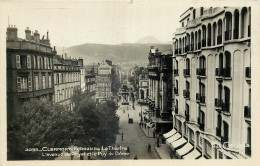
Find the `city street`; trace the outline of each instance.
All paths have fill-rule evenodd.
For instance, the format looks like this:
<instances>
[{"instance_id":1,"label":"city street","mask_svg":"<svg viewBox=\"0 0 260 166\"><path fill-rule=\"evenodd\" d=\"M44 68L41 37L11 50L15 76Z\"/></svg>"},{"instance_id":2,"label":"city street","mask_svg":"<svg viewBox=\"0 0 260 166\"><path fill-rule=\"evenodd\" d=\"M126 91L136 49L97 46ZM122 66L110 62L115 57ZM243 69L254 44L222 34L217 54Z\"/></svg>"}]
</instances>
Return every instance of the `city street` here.
<instances>
[{"instance_id":1,"label":"city street","mask_svg":"<svg viewBox=\"0 0 260 166\"><path fill-rule=\"evenodd\" d=\"M138 159L159 159L159 157L157 153L154 148L154 143L155 145L156 139L154 138L150 138L146 137L144 133L140 127L138 123L140 120L139 113L141 112L141 108L140 106L135 104L135 110L134 110L128 106L129 110L125 104L124 106L120 105L119 109L117 111L117 113L120 118L120 123L119 125L121 129L119 130L120 134L117 136L116 145L119 145L125 147L129 146L130 148L130 155L126 156L114 156L113 159L134 159L135 155L137 155ZM128 113L130 118L133 118L133 123L128 123ZM148 144L150 143L152 147L150 152L146 151L148 150ZM121 135L122 131L124 136L122 141L121 136ZM125 113L122 111L125 110Z\"/></svg>"}]
</instances>

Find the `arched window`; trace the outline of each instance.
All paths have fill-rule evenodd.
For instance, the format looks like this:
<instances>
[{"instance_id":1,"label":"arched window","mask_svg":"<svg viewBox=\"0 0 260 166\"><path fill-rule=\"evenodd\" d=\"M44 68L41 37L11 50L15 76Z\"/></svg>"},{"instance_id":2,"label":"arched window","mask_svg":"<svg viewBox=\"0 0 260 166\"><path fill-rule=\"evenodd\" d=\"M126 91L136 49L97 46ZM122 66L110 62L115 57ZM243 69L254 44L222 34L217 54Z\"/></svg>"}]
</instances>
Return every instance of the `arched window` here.
<instances>
[{"instance_id":1,"label":"arched window","mask_svg":"<svg viewBox=\"0 0 260 166\"><path fill-rule=\"evenodd\" d=\"M222 19L218 20L218 33L217 40L217 44L222 44L222 20L220 20Z\"/></svg>"},{"instance_id":2,"label":"arched window","mask_svg":"<svg viewBox=\"0 0 260 166\"><path fill-rule=\"evenodd\" d=\"M190 113L189 109L189 105L187 104L186 103L185 113L185 117L186 121L189 121L190 118L190 114L188 113Z\"/></svg>"},{"instance_id":3,"label":"arched window","mask_svg":"<svg viewBox=\"0 0 260 166\"><path fill-rule=\"evenodd\" d=\"M180 37L179 42L179 54L182 54L182 50L181 52L182 48L182 39Z\"/></svg>"},{"instance_id":4,"label":"arched window","mask_svg":"<svg viewBox=\"0 0 260 166\"><path fill-rule=\"evenodd\" d=\"M202 83L200 83L199 89L200 93L199 91L200 95L200 103L205 103L205 85Z\"/></svg>"},{"instance_id":5,"label":"arched window","mask_svg":"<svg viewBox=\"0 0 260 166\"><path fill-rule=\"evenodd\" d=\"M197 50L198 49L197 44L198 44L197 41L198 37L197 39L197 30L195 33L195 50Z\"/></svg>"},{"instance_id":6,"label":"arched window","mask_svg":"<svg viewBox=\"0 0 260 166\"><path fill-rule=\"evenodd\" d=\"M206 47L206 26L204 25L202 25L202 47Z\"/></svg>"},{"instance_id":7,"label":"arched window","mask_svg":"<svg viewBox=\"0 0 260 166\"><path fill-rule=\"evenodd\" d=\"M222 118L221 114L218 114L217 119L217 123L216 134L217 136L221 137L221 133L222 123Z\"/></svg>"},{"instance_id":8,"label":"arched window","mask_svg":"<svg viewBox=\"0 0 260 166\"><path fill-rule=\"evenodd\" d=\"M200 16L204 15L203 14L203 12L204 8L202 6L200 9Z\"/></svg>"},{"instance_id":9,"label":"arched window","mask_svg":"<svg viewBox=\"0 0 260 166\"><path fill-rule=\"evenodd\" d=\"M199 115L199 124L200 130L204 131L205 121L205 113L204 112L200 110Z\"/></svg>"},{"instance_id":10,"label":"arched window","mask_svg":"<svg viewBox=\"0 0 260 166\"><path fill-rule=\"evenodd\" d=\"M223 111L228 112L230 112L230 89L228 87L224 87L224 106Z\"/></svg>"},{"instance_id":11,"label":"arched window","mask_svg":"<svg viewBox=\"0 0 260 166\"><path fill-rule=\"evenodd\" d=\"M193 21L196 17L196 9L194 9L193 12Z\"/></svg>"},{"instance_id":12,"label":"arched window","mask_svg":"<svg viewBox=\"0 0 260 166\"><path fill-rule=\"evenodd\" d=\"M231 75L231 56L230 52L226 51L225 54L225 63L224 76L226 77L230 77Z\"/></svg>"},{"instance_id":13,"label":"arched window","mask_svg":"<svg viewBox=\"0 0 260 166\"><path fill-rule=\"evenodd\" d=\"M194 51L194 33L192 31L191 36L191 51Z\"/></svg>"},{"instance_id":14,"label":"arched window","mask_svg":"<svg viewBox=\"0 0 260 166\"><path fill-rule=\"evenodd\" d=\"M229 137L228 139L229 133L229 126L227 122L223 121L224 133L223 142L228 142L228 141Z\"/></svg>"},{"instance_id":15,"label":"arched window","mask_svg":"<svg viewBox=\"0 0 260 166\"><path fill-rule=\"evenodd\" d=\"M230 12L226 12L225 14L226 24L225 22L226 26L225 37L225 41L230 40L231 40L232 28L232 14Z\"/></svg>"},{"instance_id":16,"label":"arched window","mask_svg":"<svg viewBox=\"0 0 260 166\"><path fill-rule=\"evenodd\" d=\"M239 32L239 11L236 9L234 13L234 28L233 35L233 39L238 39L239 35L238 36Z\"/></svg>"},{"instance_id":17,"label":"arched window","mask_svg":"<svg viewBox=\"0 0 260 166\"><path fill-rule=\"evenodd\" d=\"M201 49L201 30L199 30L198 33L198 49Z\"/></svg>"},{"instance_id":18,"label":"arched window","mask_svg":"<svg viewBox=\"0 0 260 166\"><path fill-rule=\"evenodd\" d=\"M212 45L215 46L216 42L216 28L217 26L215 21L213 24L213 41Z\"/></svg>"},{"instance_id":19,"label":"arched window","mask_svg":"<svg viewBox=\"0 0 260 166\"><path fill-rule=\"evenodd\" d=\"M251 29L250 28L247 24L248 24L248 20L247 17L248 19L247 14L248 14L247 9L246 7L243 7L241 13L241 29L240 27L241 31L241 38L247 37L247 29Z\"/></svg>"},{"instance_id":20,"label":"arched window","mask_svg":"<svg viewBox=\"0 0 260 166\"><path fill-rule=\"evenodd\" d=\"M144 99L144 92L141 88L140 92L141 94L141 99Z\"/></svg>"},{"instance_id":21,"label":"arched window","mask_svg":"<svg viewBox=\"0 0 260 166\"><path fill-rule=\"evenodd\" d=\"M207 35L208 39L207 37L208 45L209 46L211 46L211 24L208 24L208 28L207 26L208 32L208 37Z\"/></svg>"}]
</instances>

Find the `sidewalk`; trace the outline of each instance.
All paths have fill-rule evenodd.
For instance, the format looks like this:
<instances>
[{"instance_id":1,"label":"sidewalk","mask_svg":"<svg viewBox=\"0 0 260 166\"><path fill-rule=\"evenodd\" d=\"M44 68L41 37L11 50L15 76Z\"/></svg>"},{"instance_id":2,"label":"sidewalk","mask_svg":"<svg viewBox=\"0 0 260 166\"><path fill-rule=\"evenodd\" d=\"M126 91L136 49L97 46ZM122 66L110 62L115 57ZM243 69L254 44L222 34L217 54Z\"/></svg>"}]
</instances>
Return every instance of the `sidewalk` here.
<instances>
[{"instance_id":1,"label":"sidewalk","mask_svg":"<svg viewBox=\"0 0 260 166\"><path fill-rule=\"evenodd\" d=\"M160 144L160 147L155 146L155 148L154 146L155 150L161 159L171 159L170 155L172 151L170 146L166 144ZM172 159L178 159L176 155L174 154Z\"/></svg>"}]
</instances>

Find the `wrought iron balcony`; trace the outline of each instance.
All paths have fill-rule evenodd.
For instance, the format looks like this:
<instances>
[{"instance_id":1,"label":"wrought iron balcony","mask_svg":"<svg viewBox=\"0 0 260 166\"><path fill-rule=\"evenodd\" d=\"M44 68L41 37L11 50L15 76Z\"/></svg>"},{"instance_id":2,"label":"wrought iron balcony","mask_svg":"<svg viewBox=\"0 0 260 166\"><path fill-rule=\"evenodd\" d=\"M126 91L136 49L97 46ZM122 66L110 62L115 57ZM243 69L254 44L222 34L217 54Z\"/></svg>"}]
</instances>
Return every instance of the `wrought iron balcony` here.
<instances>
[{"instance_id":1,"label":"wrought iron balcony","mask_svg":"<svg viewBox=\"0 0 260 166\"><path fill-rule=\"evenodd\" d=\"M247 144L245 146L245 154L249 156L251 156L251 145Z\"/></svg>"},{"instance_id":2,"label":"wrought iron balcony","mask_svg":"<svg viewBox=\"0 0 260 166\"><path fill-rule=\"evenodd\" d=\"M234 29L233 32L233 39L238 39L238 31L239 33L238 29Z\"/></svg>"},{"instance_id":3,"label":"wrought iron balcony","mask_svg":"<svg viewBox=\"0 0 260 166\"><path fill-rule=\"evenodd\" d=\"M184 98L189 99L190 97L190 92L187 90L183 90L183 94Z\"/></svg>"},{"instance_id":4,"label":"wrought iron balcony","mask_svg":"<svg viewBox=\"0 0 260 166\"><path fill-rule=\"evenodd\" d=\"M199 93L196 93L196 101L199 102L200 102L200 98L201 98Z\"/></svg>"},{"instance_id":5,"label":"wrought iron balcony","mask_svg":"<svg viewBox=\"0 0 260 166\"><path fill-rule=\"evenodd\" d=\"M230 111L230 103L223 103L222 111L223 111L227 113L231 112Z\"/></svg>"},{"instance_id":6,"label":"wrought iron balcony","mask_svg":"<svg viewBox=\"0 0 260 166\"><path fill-rule=\"evenodd\" d=\"M231 30L227 30L226 32L225 30L225 41L231 40L231 35L232 31Z\"/></svg>"},{"instance_id":7,"label":"wrought iron balcony","mask_svg":"<svg viewBox=\"0 0 260 166\"><path fill-rule=\"evenodd\" d=\"M220 44L222 44L222 35L223 34L217 36L217 42L218 46Z\"/></svg>"},{"instance_id":8,"label":"wrought iron balcony","mask_svg":"<svg viewBox=\"0 0 260 166\"><path fill-rule=\"evenodd\" d=\"M178 90L175 86L174 88L174 94L177 95L178 95Z\"/></svg>"},{"instance_id":9,"label":"wrought iron balcony","mask_svg":"<svg viewBox=\"0 0 260 166\"><path fill-rule=\"evenodd\" d=\"M228 145L228 137L221 136L221 143L224 144L224 142L227 147Z\"/></svg>"},{"instance_id":10,"label":"wrought iron balcony","mask_svg":"<svg viewBox=\"0 0 260 166\"><path fill-rule=\"evenodd\" d=\"M231 77L231 68L224 68L223 71L223 76L226 77Z\"/></svg>"},{"instance_id":11,"label":"wrought iron balcony","mask_svg":"<svg viewBox=\"0 0 260 166\"><path fill-rule=\"evenodd\" d=\"M200 76L206 76L206 68L198 68L197 71L197 75Z\"/></svg>"},{"instance_id":12,"label":"wrought iron balcony","mask_svg":"<svg viewBox=\"0 0 260 166\"><path fill-rule=\"evenodd\" d=\"M250 78L251 78L251 67L246 67L245 77Z\"/></svg>"},{"instance_id":13,"label":"wrought iron balcony","mask_svg":"<svg viewBox=\"0 0 260 166\"><path fill-rule=\"evenodd\" d=\"M186 45L185 48L185 52L191 51L189 49L189 45Z\"/></svg>"},{"instance_id":14,"label":"wrought iron balcony","mask_svg":"<svg viewBox=\"0 0 260 166\"><path fill-rule=\"evenodd\" d=\"M174 69L174 76L180 75L178 73L178 69Z\"/></svg>"},{"instance_id":15,"label":"wrought iron balcony","mask_svg":"<svg viewBox=\"0 0 260 166\"><path fill-rule=\"evenodd\" d=\"M251 118L251 110L249 106L244 106L244 117L247 118Z\"/></svg>"},{"instance_id":16,"label":"wrought iron balcony","mask_svg":"<svg viewBox=\"0 0 260 166\"><path fill-rule=\"evenodd\" d=\"M221 128L216 127L216 136L221 137Z\"/></svg>"},{"instance_id":17,"label":"wrought iron balcony","mask_svg":"<svg viewBox=\"0 0 260 166\"><path fill-rule=\"evenodd\" d=\"M224 73L224 69L222 68L216 68L215 76L223 77L221 76L225 75L222 73Z\"/></svg>"},{"instance_id":18,"label":"wrought iron balcony","mask_svg":"<svg viewBox=\"0 0 260 166\"><path fill-rule=\"evenodd\" d=\"M205 104L205 96L200 96L200 103Z\"/></svg>"},{"instance_id":19,"label":"wrought iron balcony","mask_svg":"<svg viewBox=\"0 0 260 166\"><path fill-rule=\"evenodd\" d=\"M190 76L190 69L183 69L184 78L185 77Z\"/></svg>"}]
</instances>

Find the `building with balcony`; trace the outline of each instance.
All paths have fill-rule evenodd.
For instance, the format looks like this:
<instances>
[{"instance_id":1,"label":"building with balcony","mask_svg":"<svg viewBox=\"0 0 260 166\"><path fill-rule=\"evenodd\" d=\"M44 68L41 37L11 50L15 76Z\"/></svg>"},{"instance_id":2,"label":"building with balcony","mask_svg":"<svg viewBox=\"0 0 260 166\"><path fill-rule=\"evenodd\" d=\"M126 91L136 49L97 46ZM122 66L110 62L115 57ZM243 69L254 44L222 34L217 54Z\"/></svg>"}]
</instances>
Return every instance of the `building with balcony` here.
<instances>
[{"instance_id":1,"label":"building with balcony","mask_svg":"<svg viewBox=\"0 0 260 166\"><path fill-rule=\"evenodd\" d=\"M83 66L83 60L82 58L76 59L67 58L67 54L66 53L64 58L63 55L59 55L55 54L53 59L54 69L54 82L55 86L54 101L56 103L62 104L68 108L68 110L72 110L74 106L74 103L72 103L71 98L76 90L80 90L80 86L81 80L80 70Z\"/></svg>"},{"instance_id":2,"label":"building with balcony","mask_svg":"<svg viewBox=\"0 0 260 166\"><path fill-rule=\"evenodd\" d=\"M148 71L149 85L149 95L148 99L149 113L151 120L155 125L157 134L158 133L164 133L172 129L172 73L172 53L171 51L163 53L159 52L159 48L155 49L152 45L151 47L148 59L149 59L149 63L147 67Z\"/></svg>"},{"instance_id":3,"label":"building with balcony","mask_svg":"<svg viewBox=\"0 0 260 166\"><path fill-rule=\"evenodd\" d=\"M251 39L250 35L251 29L251 7L234 8L230 7L216 8L202 8L190 8L182 14L179 21L182 27L176 30L173 39L173 82L174 86L173 115L173 124L174 128L188 144L192 145L193 149L199 156L212 159L235 158L249 158L251 154L251 45L250 47Z\"/></svg>"},{"instance_id":4,"label":"building with balcony","mask_svg":"<svg viewBox=\"0 0 260 166\"><path fill-rule=\"evenodd\" d=\"M89 67L85 68L85 67L79 70L81 70L81 91L87 94L91 97L91 99L95 100L95 95L96 91L95 86L96 82L95 84L96 77L95 72L95 68L93 64L92 68L87 68Z\"/></svg>"},{"instance_id":5,"label":"building with balcony","mask_svg":"<svg viewBox=\"0 0 260 166\"><path fill-rule=\"evenodd\" d=\"M8 121L14 118L16 112L21 111L22 104L32 98L48 97L51 101L54 93L53 74L53 56L54 54L51 47L48 32L47 33L46 40L44 36L40 40L40 35L37 30L33 34L28 27L25 31L25 39L18 38L18 29L14 26L9 26L7 29L6 45L7 73L7 117Z\"/></svg>"},{"instance_id":6,"label":"building with balcony","mask_svg":"<svg viewBox=\"0 0 260 166\"><path fill-rule=\"evenodd\" d=\"M145 68L141 68L143 67L139 68L138 77L138 84L139 82L138 89L138 103L147 104L147 100L149 95L149 87L148 70Z\"/></svg>"}]
</instances>

